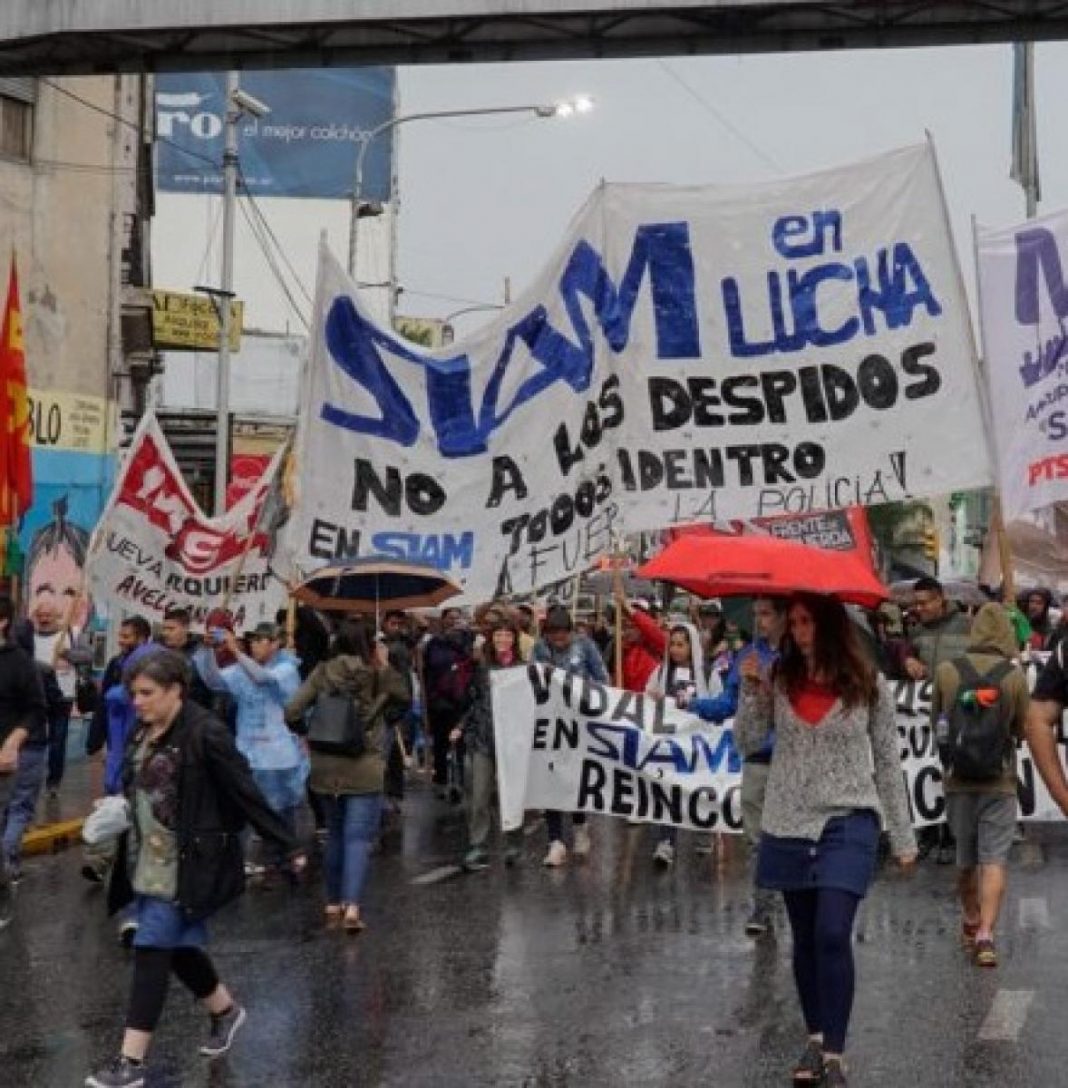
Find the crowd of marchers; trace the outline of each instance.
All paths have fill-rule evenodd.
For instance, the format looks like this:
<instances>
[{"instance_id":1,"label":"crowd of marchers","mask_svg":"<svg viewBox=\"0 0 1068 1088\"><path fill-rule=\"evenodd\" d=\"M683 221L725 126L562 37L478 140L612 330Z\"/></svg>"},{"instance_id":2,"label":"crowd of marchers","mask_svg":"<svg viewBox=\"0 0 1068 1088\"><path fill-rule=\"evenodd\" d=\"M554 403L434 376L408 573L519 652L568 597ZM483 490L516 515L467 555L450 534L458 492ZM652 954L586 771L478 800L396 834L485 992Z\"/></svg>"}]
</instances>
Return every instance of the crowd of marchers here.
<instances>
[{"instance_id":1,"label":"crowd of marchers","mask_svg":"<svg viewBox=\"0 0 1068 1088\"><path fill-rule=\"evenodd\" d=\"M323 879L323 925L342 934L362 934L372 857L386 821L403 820L405 788L428 777L442 806L464 804L467 834L461 865L470 871L491 865L495 843L506 866L523 863L525 835L495 833L495 731L492 672L533 661L677 705L712 723L732 722L742 762L742 816L752 864L753 897L744 930L759 941L786 917L793 940L794 975L809 1035L792 1075L796 1084L846 1084L844 1050L855 984L851 936L856 912L887 849L907 871L925 853L957 865L961 944L979 967L997 966L996 929L1012 844L1017 837L1016 751L1024 734L1054 800L1068 811L1068 786L1057 754L1055 729L1068 694L1063 638L1068 622L1045 591L1030 592L1016 605L949 601L937 580L917 580L908 607L865 612L820 596L763 597L739 603L621 601L621 615L581 613L560 604L489 603L472 611L328 617L303 607L241 632L224 611L211 614L204 632L193 632L188 612L174 608L156 631L140 616L125 617L117 633L119 651L96 680L80 637L57 622L28 625L0 598L0 808L4 813L0 906L8 919L21 873L20 844L42 789L61 789L70 716L85 715L87 752L104 760L104 795L87 822L83 876L102 887L134 962L131 992L120 1053L85 1081L96 1088L139 1086L173 973L209 1014L201 1052L210 1059L228 1052L247 1014L219 977L206 949L208 918L253 883L297 882L307 863L302 810L314 821ZM946 821L933 838L916 843L900 771L895 709L888 678L931 682L932 720L944 766ZM528 813L528 831L543 828L541 863L554 869L583 860L597 845L584 813ZM677 828L656 826L651 834L651 862L665 868L676 864ZM716 836L693 833L695 855L716 850ZM1032 693L1022 666L1031 657L1044 666Z\"/></svg>"}]
</instances>

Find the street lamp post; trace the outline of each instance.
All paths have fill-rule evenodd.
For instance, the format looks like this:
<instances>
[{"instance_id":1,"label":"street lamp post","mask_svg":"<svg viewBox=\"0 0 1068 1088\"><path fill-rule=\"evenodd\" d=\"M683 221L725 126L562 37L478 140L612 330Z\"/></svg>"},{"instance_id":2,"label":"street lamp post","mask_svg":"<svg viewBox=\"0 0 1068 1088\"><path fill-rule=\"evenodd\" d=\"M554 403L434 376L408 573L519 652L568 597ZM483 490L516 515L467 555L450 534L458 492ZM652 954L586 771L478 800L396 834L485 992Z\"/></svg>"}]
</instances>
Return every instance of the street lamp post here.
<instances>
[{"instance_id":1,"label":"street lamp post","mask_svg":"<svg viewBox=\"0 0 1068 1088\"><path fill-rule=\"evenodd\" d=\"M233 289L233 258L238 162L237 125L241 111L235 100L239 87L238 72L230 71L227 75L225 132L223 162L223 180L222 257L220 284L221 306L219 313L219 340L217 358L216 402L217 406L214 496L214 514L219 517L225 512L230 448L230 335Z\"/></svg>"},{"instance_id":2,"label":"street lamp post","mask_svg":"<svg viewBox=\"0 0 1068 1088\"><path fill-rule=\"evenodd\" d=\"M239 166L237 125L245 113L260 119L271 111L267 106L240 88L238 73L230 70L227 75L223 168L222 252L219 290L208 292L216 303L219 321L219 337L217 354L214 513L218 516L225 512L230 450L230 340L233 280L234 235L237 185Z\"/></svg>"},{"instance_id":3,"label":"street lamp post","mask_svg":"<svg viewBox=\"0 0 1068 1088\"><path fill-rule=\"evenodd\" d=\"M442 319L442 341L444 346L453 343L455 333L452 323L456 318L473 313L484 312L496 312L505 308L502 304L474 304L452 312Z\"/></svg>"},{"instance_id":4,"label":"street lamp post","mask_svg":"<svg viewBox=\"0 0 1068 1088\"><path fill-rule=\"evenodd\" d=\"M578 96L564 102L553 104L534 104L419 112L391 118L369 131L359 150L355 166L353 192L351 205L348 268L351 277L356 280L356 263L364 162L368 149L378 136L402 124L420 120L523 113L532 114L539 118L566 117L578 113L588 112L593 107L593 100L586 96Z\"/></svg>"}]
</instances>

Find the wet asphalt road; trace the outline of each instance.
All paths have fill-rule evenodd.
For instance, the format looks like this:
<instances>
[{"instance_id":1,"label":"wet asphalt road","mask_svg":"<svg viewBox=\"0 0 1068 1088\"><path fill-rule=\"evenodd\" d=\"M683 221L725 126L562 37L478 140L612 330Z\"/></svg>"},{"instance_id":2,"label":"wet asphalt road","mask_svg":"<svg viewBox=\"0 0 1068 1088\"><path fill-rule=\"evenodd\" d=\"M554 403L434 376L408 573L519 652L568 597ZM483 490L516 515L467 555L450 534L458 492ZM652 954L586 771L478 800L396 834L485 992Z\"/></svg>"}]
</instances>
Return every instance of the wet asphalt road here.
<instances>
[{"instance_id":1,"label":"wet asphalt road","mask_svg":"<svg viewBox=\"0 0 1068 1088\"><path fill-rule=\"evenodd\" d=\"M250 1019L229 1059L212 1067L196 1055L205 1020L175 983L157 1040L149 1086L226 1088L378 1086L746 1086L785 1085L803 1034L789 973L789 937L755 943L742 934L747 904L746 864L737 839L718 858L694 855L694 836L683 835L674 871L653 870L651 831L594 820L594 856L563 871L542 870L543 830L529 836L524 866L462 875L452 868L462 843L460 815L418 789L410 796L404 831L392 830L375 864L364 936L323 931L318 883L299 889L255 890L214 921L212 953L221 972L250 1010ZM884 874L864 908L856 944L860 982L850 1042L851 1085L872 1087L1053 1088L1068 1083L1068 1033L1063 1012L1068 994L1068 824L1034 829L1015 855L997 970L982 973L966 960L956 942L957 915L950 896L952 869L925 863L912 881ZM101 892L80 880L78 854L28 860L15 923L0 935L0 1083L7 1088L80 1086L89 1066L111 1056L118 1043L129 978L129 962L104 914Z\"/></svg>"}]
</instances>

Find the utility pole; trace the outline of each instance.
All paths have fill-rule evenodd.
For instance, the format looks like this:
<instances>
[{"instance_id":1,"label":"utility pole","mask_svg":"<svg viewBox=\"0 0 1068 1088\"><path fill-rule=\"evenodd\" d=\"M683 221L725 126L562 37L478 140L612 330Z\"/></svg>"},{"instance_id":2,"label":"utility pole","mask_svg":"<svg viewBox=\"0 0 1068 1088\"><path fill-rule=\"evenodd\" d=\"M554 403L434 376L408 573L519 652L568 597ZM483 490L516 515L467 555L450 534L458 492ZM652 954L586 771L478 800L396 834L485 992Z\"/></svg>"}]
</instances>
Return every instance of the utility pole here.
<instances>
[{"instance_id":1,"label":"utility pole","mask_svg":"<svg viewBox=\"0 0 1068 1088\"><path fill-rule=\"evenodd\" d=\"M230 335L233 292L233 264L238 158L238 141L237 126L242 112L237 99L239 87L237 71L231 71L227 74L225 137L223 160L223 232L220 285L218 364L216 390L217 408L215 466L214 512L217 517L225 512L230 454Z\"/></svg>"}]
</instances>

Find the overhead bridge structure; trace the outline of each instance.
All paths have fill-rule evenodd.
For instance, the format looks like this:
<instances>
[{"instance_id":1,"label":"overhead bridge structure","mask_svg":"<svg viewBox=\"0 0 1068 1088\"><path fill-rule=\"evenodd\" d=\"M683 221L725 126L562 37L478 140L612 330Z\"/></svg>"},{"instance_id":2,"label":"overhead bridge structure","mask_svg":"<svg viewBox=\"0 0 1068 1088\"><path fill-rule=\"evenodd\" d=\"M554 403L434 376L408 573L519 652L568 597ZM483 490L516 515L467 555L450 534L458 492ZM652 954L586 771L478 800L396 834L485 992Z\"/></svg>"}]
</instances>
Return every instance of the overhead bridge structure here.
<instances>
[{"instance_id":1,"label":"overhead bridge structure","mask_svg":"<svg viewBox=\"0 0 1068 1088\"><path fill-rule=\"evenodd\" d=\"M1068 0L795 0L788 2L741 0L646 2L635 0L89 0L1 0L0 5L0 76L273 67L441 63L825 50L1040 40L1068 38Z\"/></svg>"}]
</instances>

